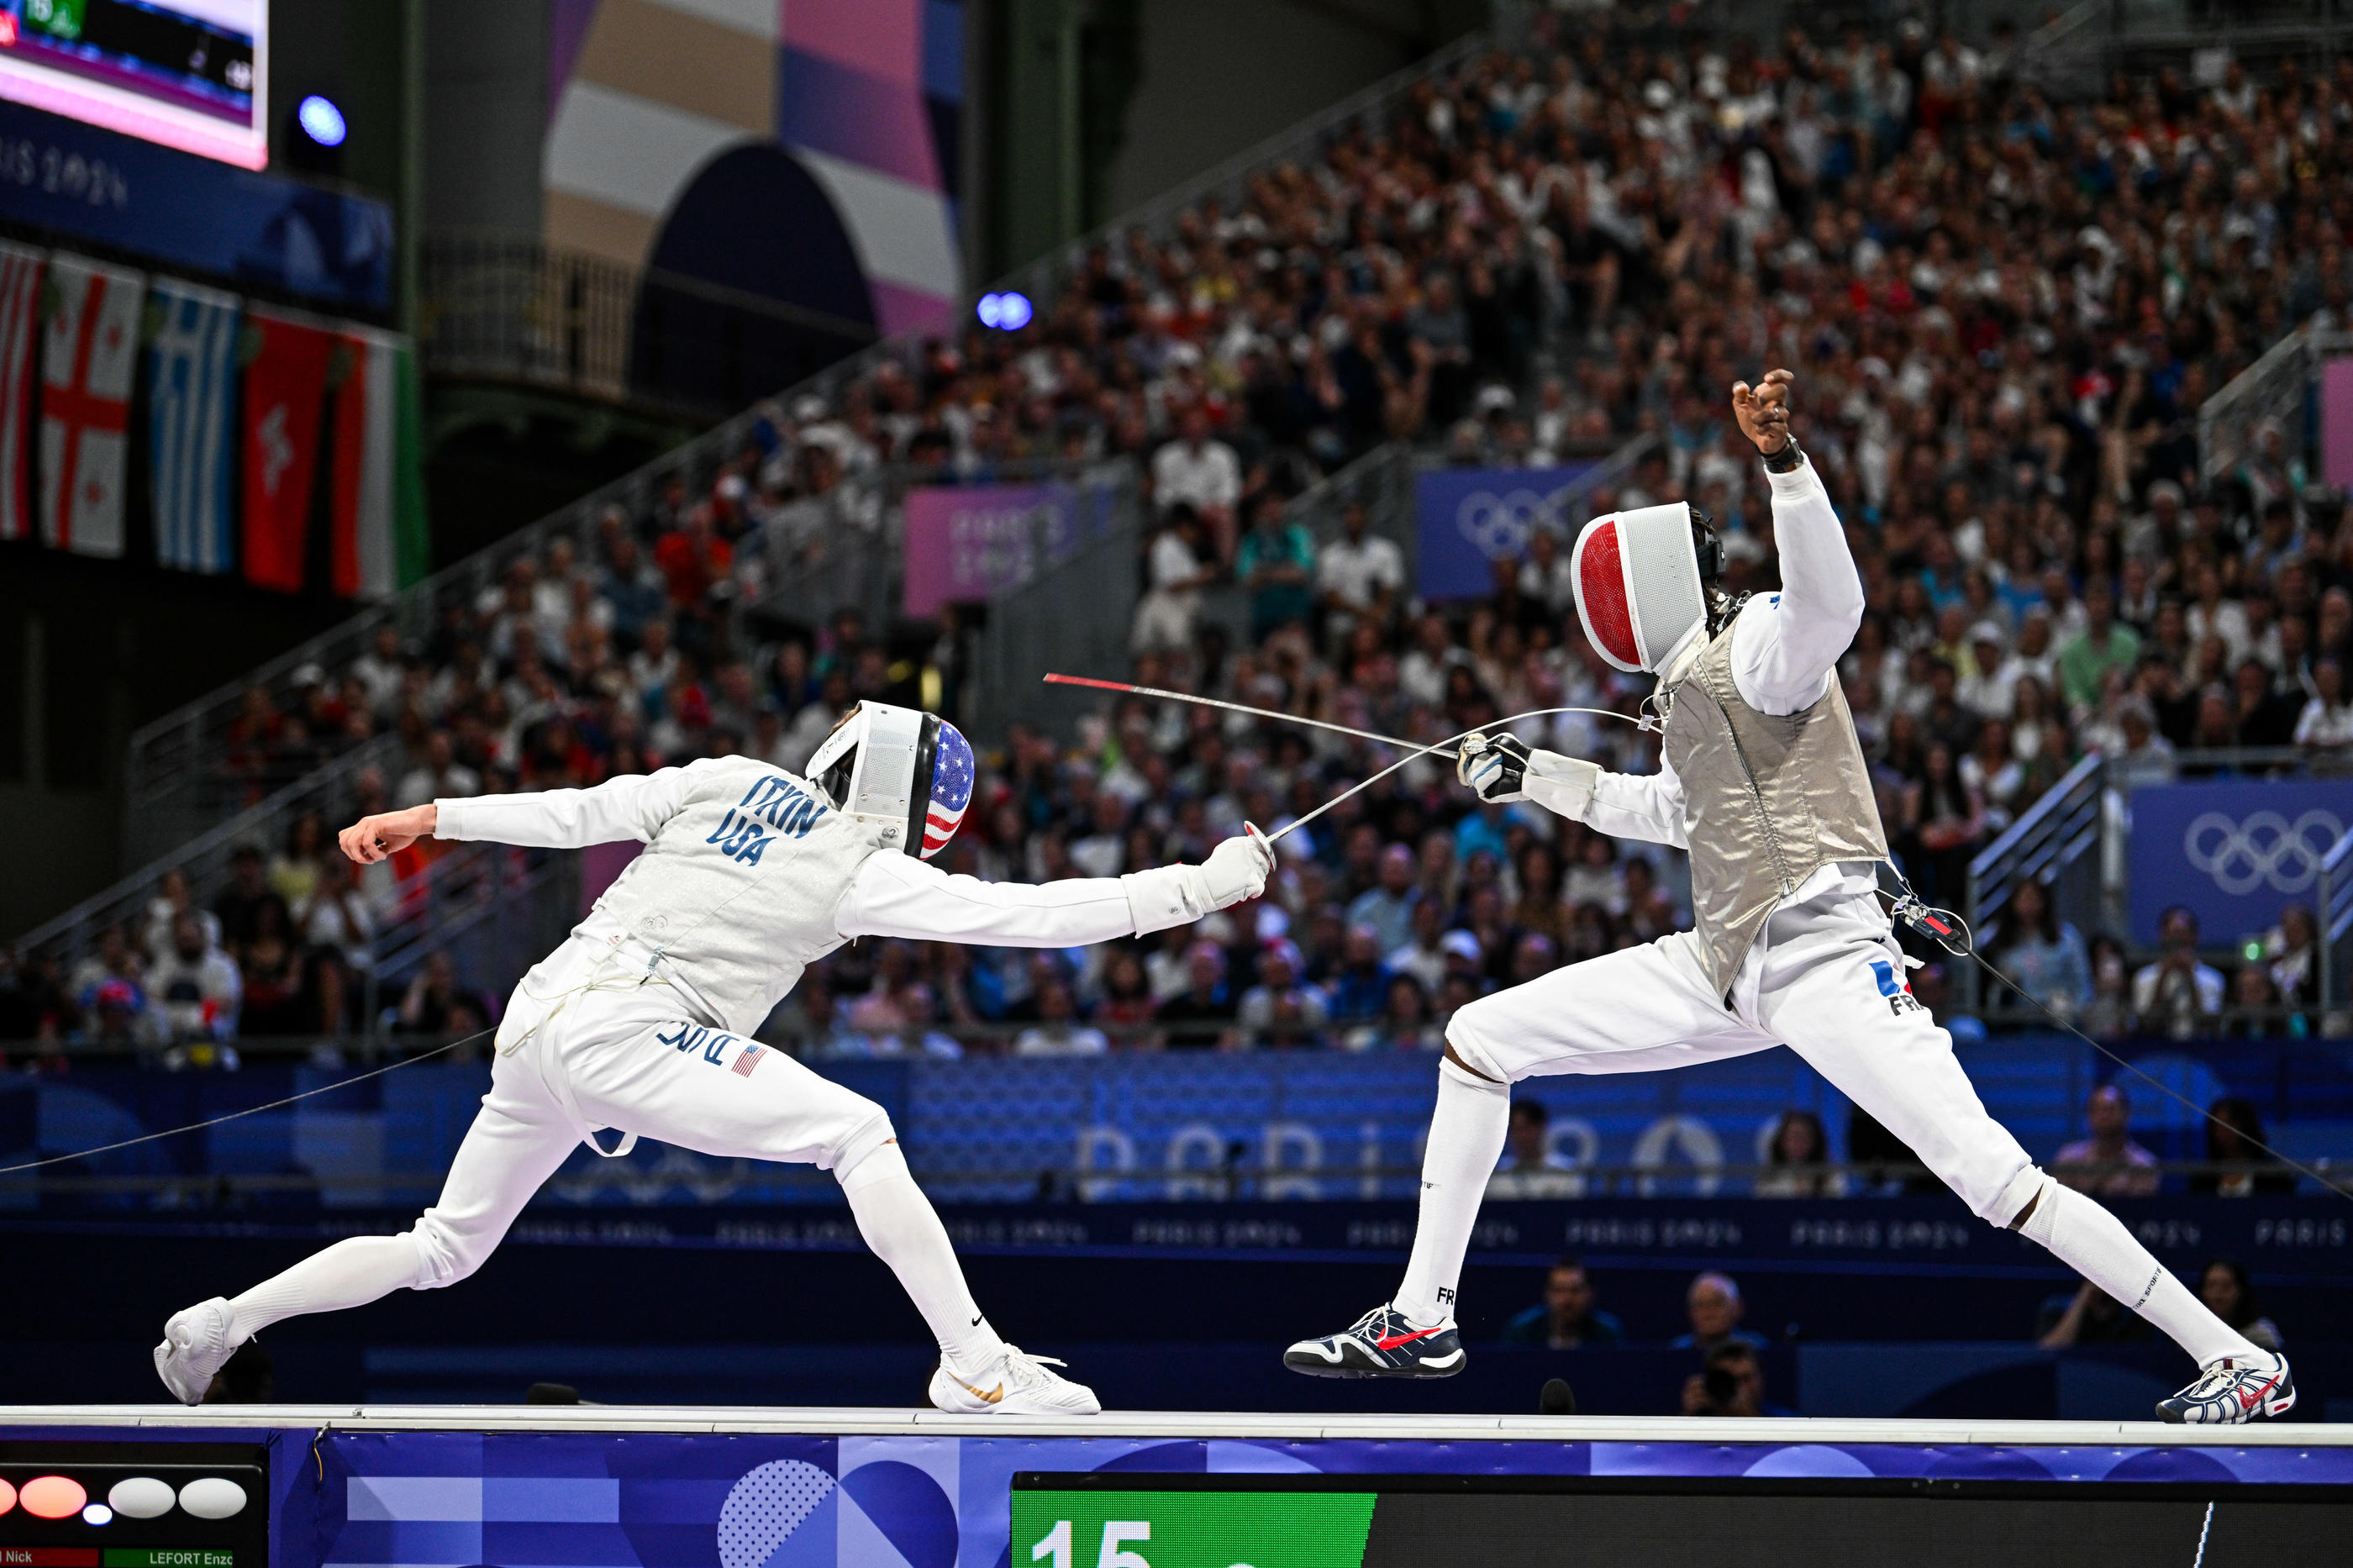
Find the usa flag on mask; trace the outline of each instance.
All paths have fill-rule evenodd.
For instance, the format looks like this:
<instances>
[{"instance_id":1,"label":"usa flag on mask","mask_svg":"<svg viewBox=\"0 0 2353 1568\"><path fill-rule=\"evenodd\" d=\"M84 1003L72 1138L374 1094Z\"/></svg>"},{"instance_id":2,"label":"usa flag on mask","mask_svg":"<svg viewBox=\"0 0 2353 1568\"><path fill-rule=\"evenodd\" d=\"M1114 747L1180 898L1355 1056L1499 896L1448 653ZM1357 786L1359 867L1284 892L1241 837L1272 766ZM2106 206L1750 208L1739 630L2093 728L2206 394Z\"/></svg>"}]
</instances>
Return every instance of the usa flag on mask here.
<instances>
[{"instance_id":1,"label":"usa flag on mask","mask_svg":"<svg viewBox=\"0 0 2353 1568\"><path fill-rule=\"evenodd\" d=\"M953 724L941 721L921 853L927 859L946 845L960 825L970 802L975 784L976 764L969 742Z\"/></svg>"}]
</instances>

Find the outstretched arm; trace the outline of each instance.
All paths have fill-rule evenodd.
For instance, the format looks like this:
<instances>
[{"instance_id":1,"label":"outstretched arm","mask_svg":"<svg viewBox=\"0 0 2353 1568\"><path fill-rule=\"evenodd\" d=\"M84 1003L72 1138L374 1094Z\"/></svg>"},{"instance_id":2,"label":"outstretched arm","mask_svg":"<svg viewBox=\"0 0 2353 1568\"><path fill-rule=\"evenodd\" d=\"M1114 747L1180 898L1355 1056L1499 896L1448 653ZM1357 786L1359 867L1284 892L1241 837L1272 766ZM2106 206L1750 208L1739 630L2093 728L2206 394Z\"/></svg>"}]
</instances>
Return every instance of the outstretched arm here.
<instances>
[{"instance_id":1,"label":"outstretched arm","mask_svg":"<svg viewBox=\"0 0 2353 1568\"><path fill-rule=\"evenodd\" d=\"M526 847L571 847L629 839L645 843L681 806L687 780L684 768L665 768L652 774L621 775L592 788L443 799L401 811L371 816L343 830L337 841L345 856L362 864L379 861L427 836L452 840L489 840Z\"/></svg>"},{"instance_id":2,"label":"outstretched arm","mask_svg":"<svg viewBox=\"0 0 2353 1568\"><path fill-rule=\"evenodd\" d=\"M1042 885L986 882L969 876L951 875L905 854L876 854L862 863L836 912L836 931L846 939L868 935L1024 947L1074 947L1185 924L1261 893L1273 859L1264 837L1254 830L1219 844L1203 866L1174 866L1113 878L1069 879Z\"/></svg>"},{"instance_id":3,"label":"outstretched arm","mask_svg":"<svg viewBox=\"0 0 2353 1568\"><path fill-rule=\"evenodd\" d=\"M1462 749L1457 776L1485 802L1528 800L1608 835L1688 847L1683 820L1683 795L1678 776L1662 757L1659 774L1642 775L1609 772L1589 762L1527 746L1508 732L1495 737L1476 737Z\"/></svg>"},{"instance_id":4,"label":"outstretched arm","mask_svg":"<svg viewBox=\"0 0 2353 1568\"><path fill-rule=\"evenodd\" d=\"M1775 370L1754 391L1742 382L1733 388L1734 409L1743 429L1767 462L1777 544L1783 584L1780 592L1744 610L1735 631L1731 662L1736 685L1743 700L1763 713L1785 716L1810 707L1826 693L1831 671L1853 638L1865 607L1862 584L1831 499L1801 450L1788 471L1773 471L1771 465L1791 447L1788 402L1793 378L1786 370Z\"/></svg>"}]
</instances>

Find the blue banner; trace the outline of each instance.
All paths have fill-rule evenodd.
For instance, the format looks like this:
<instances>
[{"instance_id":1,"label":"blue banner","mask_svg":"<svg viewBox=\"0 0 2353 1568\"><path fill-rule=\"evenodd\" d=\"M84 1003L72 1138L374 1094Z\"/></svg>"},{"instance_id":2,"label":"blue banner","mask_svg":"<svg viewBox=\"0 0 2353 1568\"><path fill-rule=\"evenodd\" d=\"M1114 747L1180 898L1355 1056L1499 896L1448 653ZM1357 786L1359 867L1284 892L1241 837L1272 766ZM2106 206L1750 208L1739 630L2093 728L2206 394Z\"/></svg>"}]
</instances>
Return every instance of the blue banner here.
<instances>
[{"instance_id":1,"label":"blue banner","mask_svg":"<svg viewBox=\"0 0 2353 1568\"><path fill-rule=\"evenodd\" d=\"M2353 823L2353 791L2343 779L2292 779L2149 785L2133 792L2129 858L2131 930L2136 941L2154 945L2162 911L2177 904L2188 907L2198 918L2203 945L2219 946L2270 930L2288 904L2312 902L2321 860Z\"/></svg>"},{"instance_id":2,"label":"blue banner","mask_svg":"<svg viewBox=\"0 0 2353 1568\"><path fill-rule=\"evenodd\" d=\"M1440 600L1483 596L1493 590L1493 562L1524 557L1532 531L1540 524L1560 530L1564 551L1587 518L1556 515L1564 492L1597 465L1584 464L1546 468L1502 469L1438 469L1419 474L1417 491L1418 591L1424 598Z\"/></svg>"},{"instance_id":3,"label":"blue banner","mask_svg":"<svg viewBox=\"0 0 2353 1568\"><path fill-rule=\"evenodd\" d=\"M63 237L77 237L227 279L277 289L332 306L378 311L388 309L394 221L388 203L244 170L9 102L0 102L0 217Z\"/></svg>"}]
</instances>

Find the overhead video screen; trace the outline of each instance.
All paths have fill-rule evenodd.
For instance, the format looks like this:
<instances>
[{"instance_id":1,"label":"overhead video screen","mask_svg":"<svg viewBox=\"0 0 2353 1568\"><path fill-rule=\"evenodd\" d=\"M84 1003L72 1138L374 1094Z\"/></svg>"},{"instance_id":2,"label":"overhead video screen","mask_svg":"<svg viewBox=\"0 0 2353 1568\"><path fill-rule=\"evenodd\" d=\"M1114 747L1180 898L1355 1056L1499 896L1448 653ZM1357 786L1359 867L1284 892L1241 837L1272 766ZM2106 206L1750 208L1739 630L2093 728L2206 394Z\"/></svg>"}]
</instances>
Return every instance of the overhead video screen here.
<instances>
[{"instance_id":1,"label":"overhead video screen","mask_svg":"<svg viewBox=\"0 0 2353 1568\"><path fill-rule=\"evenodd\" d=\"M256 170L267 164L267 0L0 0L0 97L149 141Z\"/></svg>"}]
</instances>

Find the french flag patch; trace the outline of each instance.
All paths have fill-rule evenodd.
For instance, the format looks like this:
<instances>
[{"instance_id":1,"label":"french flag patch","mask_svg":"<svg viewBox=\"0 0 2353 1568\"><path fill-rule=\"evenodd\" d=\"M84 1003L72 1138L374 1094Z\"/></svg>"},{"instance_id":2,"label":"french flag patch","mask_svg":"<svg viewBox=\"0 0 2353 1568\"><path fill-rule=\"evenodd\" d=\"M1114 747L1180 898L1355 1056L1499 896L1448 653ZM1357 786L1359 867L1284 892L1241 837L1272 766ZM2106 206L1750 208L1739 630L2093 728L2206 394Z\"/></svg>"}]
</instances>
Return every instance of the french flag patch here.
<instances>
[{"instance_id":1,"label":"french flag patch","mask_svg":"<svg viewBox=\"0 0 2353 1568\"><path fill-rule=\"evenodd\" d=\"M747 1043L733 1063L730 1070L736 1075L748 1078L768 1053L768 1048L757 1044Z\"/></svg>"}]
</instances>

